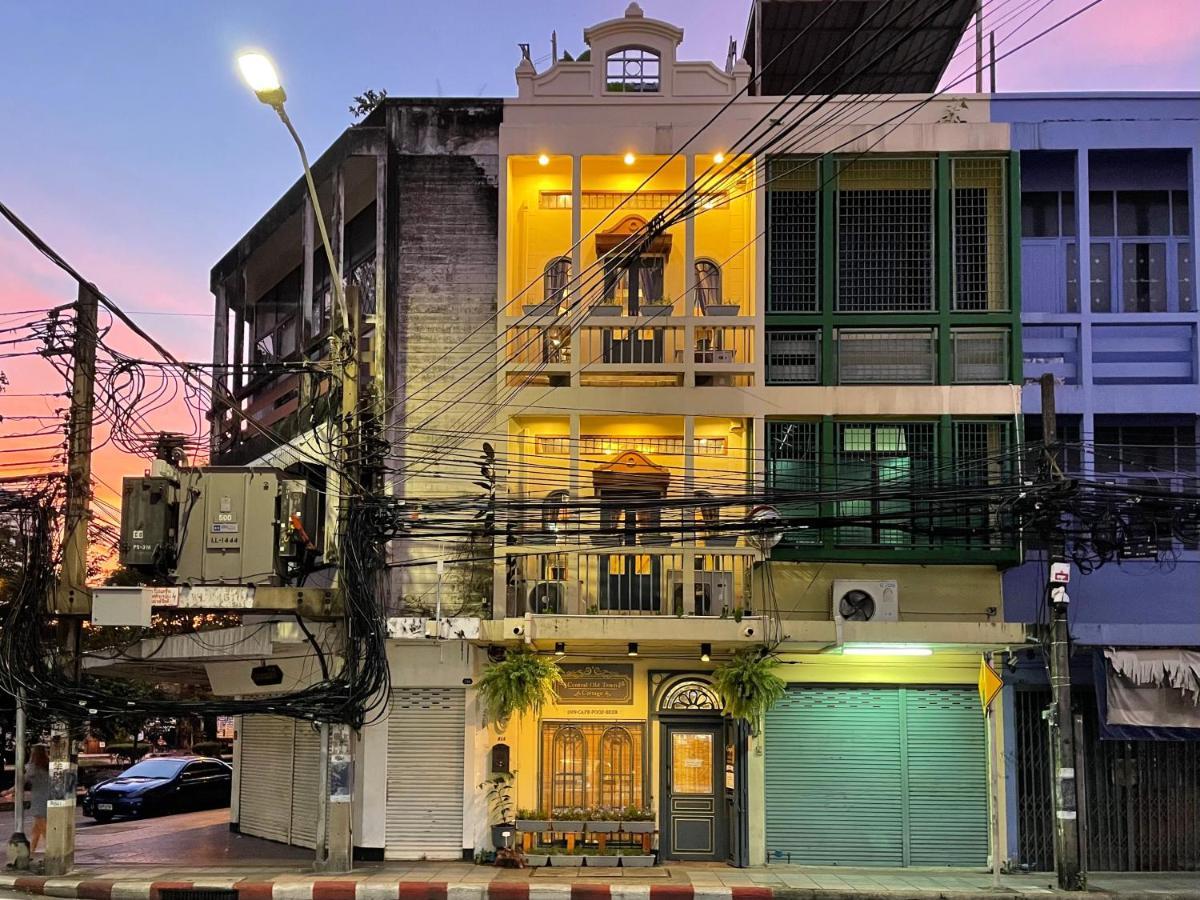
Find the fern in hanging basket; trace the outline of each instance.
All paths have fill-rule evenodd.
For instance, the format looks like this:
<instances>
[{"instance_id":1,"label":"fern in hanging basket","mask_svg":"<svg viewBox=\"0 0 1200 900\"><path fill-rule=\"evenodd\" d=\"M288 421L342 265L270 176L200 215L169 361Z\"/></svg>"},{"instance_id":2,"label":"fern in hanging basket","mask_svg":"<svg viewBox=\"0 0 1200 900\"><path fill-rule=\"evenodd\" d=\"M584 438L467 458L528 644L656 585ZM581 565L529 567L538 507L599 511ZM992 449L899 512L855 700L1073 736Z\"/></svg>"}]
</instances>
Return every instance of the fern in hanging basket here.
<instances>
[{"instance_id":1,"label":"fern in hanging basket","mask_svg":"<svg viewBox=\"0 0 1200 900\"><path fill-rule=\"evenodd\" d=\"M763 716L786 694L786 683L773 672L780 664L774 657L760 655L758 649L746 649L736 653L731 660L718 666L712 673L714 687L722 699L725 713L732 717L746 721L755 735L759 732Z\"/></svg>"},{"instance_id":2,"label":"fern in hanging basket","mask_svg":"<svg viewBox=\"0 0 1200 900\"><path fill-rule=\"evenodd\" d=\"M490 664L480 678L477 687L489 719L502 724L514 713L537 712L554 697L556 688L562 681L561 670L554 660L524 648L509 650L503 660Z\"/></svg>"}]
</instances>

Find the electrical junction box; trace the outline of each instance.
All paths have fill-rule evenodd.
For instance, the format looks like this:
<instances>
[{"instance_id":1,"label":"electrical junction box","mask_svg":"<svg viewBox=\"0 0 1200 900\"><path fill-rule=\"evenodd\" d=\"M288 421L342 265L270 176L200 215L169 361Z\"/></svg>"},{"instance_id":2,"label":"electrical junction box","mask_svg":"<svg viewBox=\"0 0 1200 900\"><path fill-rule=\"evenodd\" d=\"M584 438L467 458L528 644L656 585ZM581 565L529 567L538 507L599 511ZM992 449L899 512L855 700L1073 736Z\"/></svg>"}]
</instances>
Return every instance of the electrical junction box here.
<instances>
[{"instance_id":1,"label":"electrical junction box","mask_svg":"<svg viewBox=\"0 0 1200 900\"><path fill-rule=\"evenodd\" d=\"M269 468L204 467L199 469L181 471L179 486L179 552L174 574L176 582L188 584L278 584L277 558L280 541L280 500L283 487L294 481L278 470Z\"/></svg>"},{"instance_id":2,"label":"electrical junction box","mask_svg":"<svg viewBox=\"0 0 1200 900\"><path fill-rule=\"evenodd\" d=\"M120 563L130 568L166 571L175 563L178 516L178 507L175 486L171 478L145 476L123 478L119 556Z\"/></svg>"}]
</instances>

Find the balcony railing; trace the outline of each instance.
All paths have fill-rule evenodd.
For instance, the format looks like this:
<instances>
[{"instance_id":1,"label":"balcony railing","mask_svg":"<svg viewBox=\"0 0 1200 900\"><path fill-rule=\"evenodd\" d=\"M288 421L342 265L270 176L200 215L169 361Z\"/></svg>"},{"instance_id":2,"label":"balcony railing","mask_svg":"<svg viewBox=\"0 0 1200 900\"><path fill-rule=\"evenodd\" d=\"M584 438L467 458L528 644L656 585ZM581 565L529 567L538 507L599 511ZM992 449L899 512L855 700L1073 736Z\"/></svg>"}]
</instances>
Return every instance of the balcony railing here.
<instances>
[{"instance_id":1,"label":"balcony railing","mask_svg":"<svg viewBox=\"0 0 1200 900\"><path fill-rule=\"evenodd\" d=\"M1140 324L1092 324L1091 329L1091 381L1096 384L1193 384L1197 381L1196 362L1196 334L1194 323ZM1024 370L1026 377L1034 378L1048 372L1066 384L1078 384L1080 380L1080 325L1065 323L1028 325L1024 328L1023 343Z\"/></svg>"},{"instance_id":2,"label":"balcony railing","mask_svg":"<svg viewBox=\"0 0 1200 900\"><path fill-rule=\"evenodd\" d=\"M516 557L516 578L507 590L507 616L538 615L695 616L728 617L752 612L751 570L758 557L757 551L742 549L718 553L660 548L622 548L604 552L536 554Z\"/></svg>"}]
</instances>

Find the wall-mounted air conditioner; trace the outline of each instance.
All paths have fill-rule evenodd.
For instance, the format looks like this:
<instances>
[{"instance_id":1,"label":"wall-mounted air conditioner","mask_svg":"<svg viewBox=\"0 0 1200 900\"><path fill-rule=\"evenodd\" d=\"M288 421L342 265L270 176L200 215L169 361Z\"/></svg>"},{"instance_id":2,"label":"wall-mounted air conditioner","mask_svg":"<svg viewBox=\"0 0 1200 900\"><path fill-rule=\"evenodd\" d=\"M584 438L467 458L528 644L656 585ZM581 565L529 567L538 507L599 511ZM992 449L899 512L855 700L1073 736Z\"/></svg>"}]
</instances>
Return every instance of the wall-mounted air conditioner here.
<instances>
[{"instance_id":1,"label":"wall-mounted air conditioner","mask_svg":"<svg viewBox=\"0 0 1200 900\"><path fill-rule=\"evenodd\" d=\"M694 576L694 593L690 603L684 595L683 572L679 570L668 570L667 575L667 584L673 612L682 607L684 614L701 616L719 615L724 607L732 607L734 599L734 579L732 571L695 571Z\"/></svg>"},{"instance_id":2,"label":"wall-mounted air conditioner","mask_svg":"<svg viewBox=\"0 0 1200 900\"><path fill-rule=\"evenodd\" d=\"M893 580L886 581L852 580L834 580L832 587L832 619L838 622L898 621L898 583Z\"/></svg>"}]
</instances>

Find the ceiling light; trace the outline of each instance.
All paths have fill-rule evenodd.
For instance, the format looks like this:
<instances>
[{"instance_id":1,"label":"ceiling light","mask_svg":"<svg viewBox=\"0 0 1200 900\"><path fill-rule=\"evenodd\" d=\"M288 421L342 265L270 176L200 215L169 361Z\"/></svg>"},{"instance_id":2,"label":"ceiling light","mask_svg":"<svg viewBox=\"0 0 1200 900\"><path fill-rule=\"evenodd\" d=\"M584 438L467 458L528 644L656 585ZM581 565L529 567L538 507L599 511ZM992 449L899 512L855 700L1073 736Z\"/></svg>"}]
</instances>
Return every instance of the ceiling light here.
<instances>
[{"instance_id":1,"label":"ceiling light","mask_svg":"<svg viewBox=\"0 0 1200 900\"><path fill-rule=\"evenodd\" d=\"M700 660L703 662L709 662L711 659L712 648L710 643L702 643L700 646Z\"/></svg>"},{"instance_id":2,"label":"ceiling light","mask_svg":"<svg viewBox=\"0 0 1200 900\"><path fill-rule=\"evenodd\" d=\"M725 158L723 153L718 152L713 155L713 162L718 165L722 164L724 162Z\"/></svg>"},{"instance_id":3,"label":"ceiling light","mask_svg":"<svg viewBox=\"0 0 1200 900\"><path fill-rule=\"evenodd\" d=\"M626 152L623 159L626 165L633 165L636 160L636 156L631 152Z\"/></svg>"},{"instance_id":4,"label":"ceiling light","mask_svg":"<svg viewBox=\"0 0 1200 900\"><path fill-rule=\"evenodd\" d=\"M933 652L932 648L920 646L889 645L864 645L860 646L848 646L843 649L844 655L881 656L931 656Z\"/></svg>"},{"instance_id":5,"label":"ceiling light","mask_svg":"<svg viewBox=\"0 0 1200 900\"><path fill-rule=\"evenodd\" d=\"M565 655L566 651L566 646L564 642L556 642L555 644L554 651L556 656L561 656Z\"/></svg>"},{"instance_id":6,"label":"ceiling light","mask_svg":"<svg viewBox=\"0 0 1200 900\"><path fill-rule=\"evenodd\" d=\"M628 642L628 656L633 657L638 656L638 646L637 642Z\"/></svg>"},{"instance_id":7,"label":"ceiling light","mask_svg":"<svg viewBox=\"0 0 1200 900\"><path fill-rule=\"evenodd\" d=\"M547 154L543 153L538 156L537 162L541 166L546 166L550 163L550 158Z\"/></svg>"}]
</instances>

